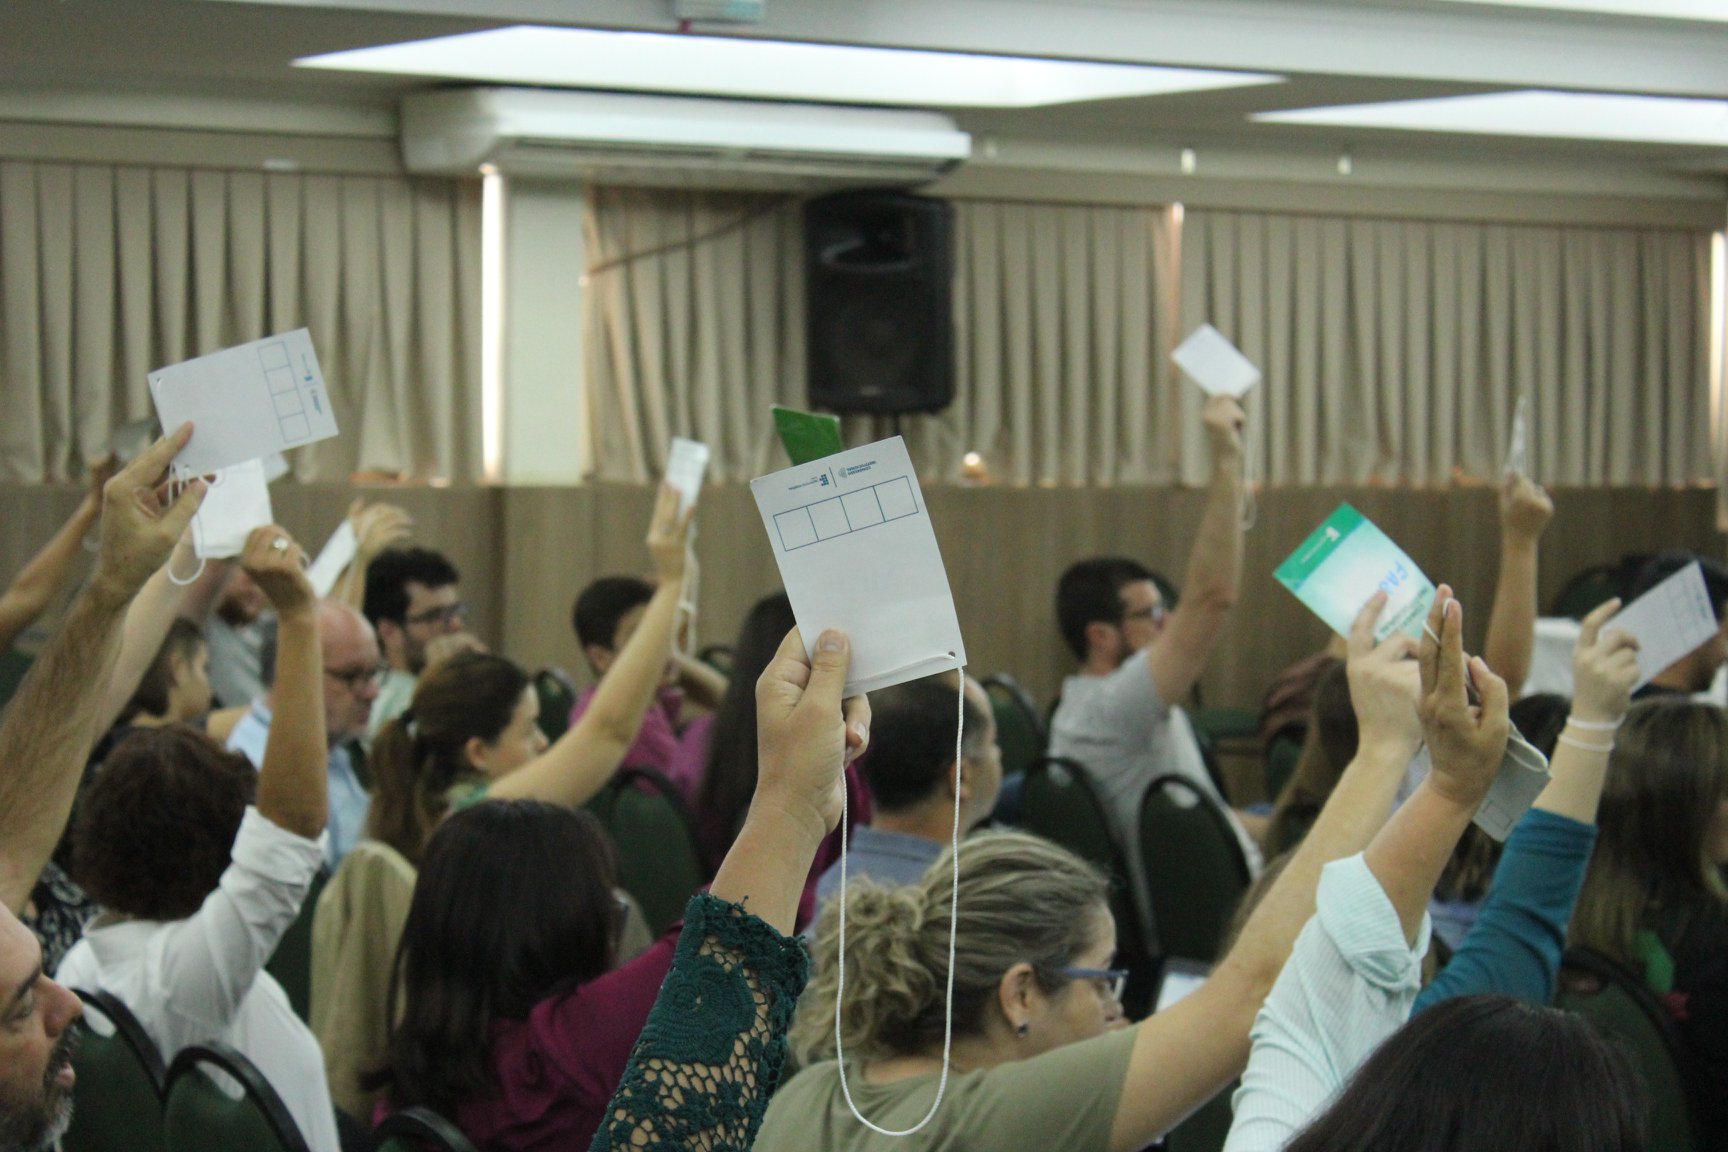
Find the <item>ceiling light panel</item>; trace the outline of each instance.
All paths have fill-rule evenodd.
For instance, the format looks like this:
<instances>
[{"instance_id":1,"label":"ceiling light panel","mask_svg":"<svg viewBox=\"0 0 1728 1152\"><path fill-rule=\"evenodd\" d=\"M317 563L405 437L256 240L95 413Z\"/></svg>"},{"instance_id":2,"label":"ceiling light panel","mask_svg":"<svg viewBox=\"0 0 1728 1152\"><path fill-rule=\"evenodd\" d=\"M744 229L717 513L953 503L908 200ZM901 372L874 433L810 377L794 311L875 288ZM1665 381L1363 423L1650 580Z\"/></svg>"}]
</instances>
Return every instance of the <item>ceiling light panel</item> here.
<instances>
[{"instance_id":1,"label":"ceiling light panel","mask_svg":"<svg viewBox=\"0 0 1728 1152\"><path fill-rule=\"evenodd\" d=\"M1548 10L1589 14L1607 14L1662 19L1679 19L1728 23L1728 0L1447 0L1454 4Z\"/></svg>"},{"instance_id":2,"label":"ceiling light panel","mask_svg":"<svg viewBox=\"0 0 1728 1152\"><path fill-rule=\"evenodd\" d=\"M1266 122L1528 137L1565 138L1728 148L1728 101L1534 90L1395 102L1258 113L1251 118Z\"/></svg>"},{"instance_id":3,"label":"ceiling light panel","mask_svg":"<svg viewBox=\"0 0 1728 1152\"><path fill-rule=\"evenodd\" d=\"M298 66L510 84L918 107L1027 107L1277 83L1283 78L1264 74L785 42L718 37L521 26L326 54L296 60Z\"/></svg>"}]
</instances>

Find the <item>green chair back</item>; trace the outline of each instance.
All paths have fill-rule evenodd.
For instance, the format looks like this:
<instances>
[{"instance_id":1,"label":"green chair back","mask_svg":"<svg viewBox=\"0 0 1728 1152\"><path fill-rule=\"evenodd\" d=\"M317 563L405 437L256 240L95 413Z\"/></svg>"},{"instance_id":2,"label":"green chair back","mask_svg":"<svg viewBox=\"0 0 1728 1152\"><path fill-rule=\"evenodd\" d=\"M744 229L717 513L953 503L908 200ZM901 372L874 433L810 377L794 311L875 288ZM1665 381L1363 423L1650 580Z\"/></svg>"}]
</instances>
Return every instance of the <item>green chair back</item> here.
<instances>
[{"instance_id":1,"label":"green chair back","mask_svg":"<svg viewBox=\"0 0 1728 1152\"><path fill-rule=\"evenodd\" d=\"M1141 800L1140 846L1154 923L1163 955L1207 962L1215 962L1226 926L1250 880L1248 864L1228 818L1215 802L1183 775L1163 775L1150 782Z\"/></svg>"},{"instance_id":2,"label":"green chair back","mask_svg":"<svg viewBox=\"0 0 1728 1152\"><path fill-rule=\"evenodd\" d=\"M546 667L535 673L532 683L539 703L538 726L549 741L554 743L569 729L569 718L578 694L567 673L562 668Z\"/></svg>"},{"instance_id":3,"label":"green chair back","mask_svg":"<svg viewBox=\"0 0 1728 1152\"><path fill-rule=\"evenodd\" d=\"M73 1122L61 1141L62 1152L164 1152L162 1121L162 1097L165 1072L159 1053L141 1025L119 1000L107 993L75 990L85 1006L85 1016L75 1026L81 1033L74 1065L76 1073Z\"/></svg>"},{"instance_id":4,"label":"green chair back","mask_svg":"<svg viewBox=\"0 0 1728 1152\"><path fill-rule=\"evenodd\" d=\"M1621 1049L1636 1069L1647 1090L1648 1119L1647 1152L1692 1152L1699 1147L1694 1128L1691 1089L1696 1074L1685 1042L1673 1020L1642 981L1622 967L1591 949L1568 949L1562 964L1555 1006L1583 1017L1598 1033Z\"/></svg>"},{"instance_id":5,"label":"green chair back","mask_svg":"<svg viewBox=\"0 0 1728 1152\"><path fill-rule=\"evenodd\" d=\"M1265 755L1265 786L1268 799L1275 804L1294 773L1302 755L1303 741L1289 734L1281 733L1271 740L1267 747Z\"/></svg>"},{"instance_id":6,"label":"green chair back","mask_svg":"<svg viewBox=\"0 0 1728 1152\"><path fill-rule=\"evenodd\" d=\"M997 674L980 682L989 696L996 725L1004 778L1024 773L1046 753L1047 735L1035 703L1022 686L1008 674Z\"/></svg>"},{"instance_id":7,"label":"green chair back","mask_svg":"<svg viewBox=\"0 0 1728 1152\"><path fill-rule=\"evenodd\" d=\"M702 648L698 654L698 660L724 675L730 676L734 666L735 658L733 646L722 643L713 643Z\"/></svg>"},{"instance_id":8,"label":"green chair back","mask_svg":"<svg viewBox=\"0 0 1728 1152\"><path fill-rule=\"evenodd\" d=\"M1234 1083L1213 1097L1166 1135L1164 1143L1165 1152L1222 1152L1233 1119L1232 1098L1236 1086Z\"/></svg>"},{"instance_id":9,"label":"green chair back","mask_svg":"<svg viewBox=\"0 0 1728 1152\"><path fill-rule=\"evenodd\" d=\"M624 768L588 806L610 834L618 855L618 884L639 902L653 934L657 937L681 917L692 894L708 880L694 832L694 822L675 786L662 774L646 767Z\"/></svg>"},{"instance_id":10,"label":"green chair back","mask_svg":"<svg viewBox=\"0 0 1728 1152\"><path fill-rule=\"evenodd\" d=\"M162 1116L167 1152L310 1152L306 1142L276 1091L245 1056L225 1044L211 1042L186 1048L176 1055L168 1070ZM223 1073L240 1088L238 1097L212 1077L211 1072Z\"/></svg>"},{"instance_id":11,"label":"green chair back","mask_svg":"<svg viewBox=\"0 0 1728 1152\"><path fill-rule=\"evenodd\" d=\"M1142 924L1127 884L1127 860L1111 834L1104 808L1080 764L1070 758L1045 756L1026 772L1020 811L1021 829L1053 841L1094 865L1114 880L1110 903L1117 927L1118 945L1117 966L1127 968L1131 975L1122 1001L1130 1018L1138 1019L1148 1012L1158 973L1148 942L1149 935Z\"/></svg>"},{"instance_id":12,"label":"green chair back","mask_svg":"<svg viewBox=\"0 0 1728 1152\"><path fill-rule=\"evenodd\" d=\"M416 1107L393 1112L380 1123L373 1135L372 1152L475 1152L474 1146L454 1124L429 1109Z\"/></svg>"},{"instance_id":13,"label":"green chair back","mask_svg":"<svg viewBox=\"0 0 1728 1152\"><path fill-rule=\"evenodd\" d=\"M34 662L35 656L12 647L0 653L0 708L4 708L21 685Z\"/></svg>"},{"instance_id":14,"label":"green chair back","mask_svg":"<svg viewBox=\"0 0 1728 1152\"><path fill-rule=\"evenodd\" d=\"M330 875L322 867L314 877L296 918L279 942L265 969L281 984L295 1012L302 1021L309 1022L313 924L319 897Z\"/></svg>"}]
</instances>

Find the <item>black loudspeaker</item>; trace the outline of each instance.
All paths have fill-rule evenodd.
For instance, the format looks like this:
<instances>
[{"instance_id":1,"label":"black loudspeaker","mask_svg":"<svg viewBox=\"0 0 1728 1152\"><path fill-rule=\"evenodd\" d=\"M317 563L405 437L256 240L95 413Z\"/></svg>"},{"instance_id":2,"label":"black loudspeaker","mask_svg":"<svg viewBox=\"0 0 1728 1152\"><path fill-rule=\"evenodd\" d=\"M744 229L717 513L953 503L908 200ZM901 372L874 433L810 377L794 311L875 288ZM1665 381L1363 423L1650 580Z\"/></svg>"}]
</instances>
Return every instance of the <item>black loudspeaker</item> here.
<instances>
[{"instance_id":1,"label":"black loudspeaker","mask_svg":"<svg viewBox=\"0 0 1728 1152\"><path fill-rule=\"evenodd\" d=\"M954 347L951 288L951 206L944 201L891 191L837 193L807 202L804 212L809 405L839 413L892 414L941 411L954 397Z\"/></svg>"}]
</instances>

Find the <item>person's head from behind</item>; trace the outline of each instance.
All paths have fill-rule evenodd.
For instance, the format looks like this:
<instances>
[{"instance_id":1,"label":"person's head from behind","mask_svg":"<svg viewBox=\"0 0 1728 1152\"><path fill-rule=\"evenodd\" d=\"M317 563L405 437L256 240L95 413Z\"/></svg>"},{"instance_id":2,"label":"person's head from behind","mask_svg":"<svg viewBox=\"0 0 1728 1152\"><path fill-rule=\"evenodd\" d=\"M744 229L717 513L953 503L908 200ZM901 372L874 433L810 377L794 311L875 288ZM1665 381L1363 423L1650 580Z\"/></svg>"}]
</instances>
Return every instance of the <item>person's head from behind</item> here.
<instances>
[{"instance_id":1,"label":"person's head from behind","mask_svg":"<svg viewBox=\"0 0 1728 1152\"><path fill-rule=\"evenodd\" d=\"M1552 1009L1525 1005L1504 997L1479 996L1445 1001L1417 1015L1369 1058L1335 1102L1287 1146L1288 1152L1643 1152L1644 1093L1627 1061L1581 1019Z\"/></svg>"},{"instance_id":2,"label":"person's head from behind","mask_svg":"<svg viewBox=\"0 0 1728 1152\"><path fill-rule=\"evenodd\" d=\"M539 701L527 674L513 662L494 655L463 652L433 667L418 681L410 709L376 733L368 762L374 778L369 833L413 861L418 861L434 828L447 809L446 795L454 785L468 777L498 778L524 765L544 751L548 743L538 725Z\"/></svg>"},{"instance_id":3,"label":"person's head from behind","mask_svg":"<svg viewBox=\"0 0 1728 1152\"><path fill-rule=\"evenodd\" d=\"M1060 577L1056 598L1058 625L1065 643L1085 668L1108 672L1130 656L1150 645L1163 631L1167 607L1150 570L1130 558L1101 556L1072 564Z\"/></svg>"},{"instance_id":4,"label":"person's head from behind","mask_svg":"<svg viewBox=\"0 0 1728 1152\"><path fill-rule=\"evenodd\" d=\"M245 757L226 751L200 732L179 724L132 732L113 749L84 796L73 834L74 876L88 894L108 911L139 920L176 921L197 912L226 870L243 817L256 792L257 772Z\"/></svg>"},{"instance_id":5,"label":"person's head from behind","mask_svg":"<svg viewBox=\"0 0 1728 1152\"><path fill-rule=\"evenodd\" d=\"M367 571L363 608L366 618L376 630L379 644L392 668L418 675L426 664L426 645L438 637L463 630L467 606L460 600L459 573L452 563L437 551L421 548L383 550L372 562Z\"/></svg>"},{"instance_id":6,"label":"person's head from behind","mask_svg":"<svg viewBox=\"0 0 1728 1152\"><path fill-rule=\"evenodd\" d=\"M391 1035L389 1083L397 1106L426 1106L451 1116L459 1100L494 1089L488 1054L493 1021L525 1018L536 1003L606 972L612 961L621 907L613 891L615 865L611 845L598 823L589 813L535 801L486 801L452 815L438 827L424 853L399 950L390 1001L401 1012Z\"/></svg>"},{"instance_id":7,"label":"person's head from behind","mask_svg":"<svg viewBox=\"0 0 1728 1152\"><path fill-rule=\"evenodd\" d=\"M1709 687L1728 654L1728 618L1724 615L1728 606L1728 569L1718 562L1683 551L1666 551L1656 555L1639 570L1627 592L1626 602L1630 603L1693 562L1700 563L1707 594L1718 624L1717 632L1702 644L1657 674L1653 683L1688 693L1700 692Z\"/></svg>"},{"instance_id":8,"label":"person's head from behind","mask_svg":"<svg viewBox=\"0 0 1728 1152\"><path fill-rule=\"evenodd\" d=\"M130 722L141 716L159 722L187 722L210 710L211 690L208 674L209 655L202 628L190 619L176 618L121 716L121 721Z\"/></svg>"},{"instance_id":9,"label":"person's head from behind","mask_svg":"<svg viewBox=\"0 0 1728 1152\"><path fill-rule=\"evenodd\" d=\"M1034 1056L1125 1024L1109 971L1116 946L1115 926L1108 904L1109 882L1096 868L1049 841L1018 832L984 832L960 845L959 919L954 974L954 1036L971 1063L997 1063ZM892 888L861 882L847 891L847 985L840 1026L847 1056L868 1060L942 1053L952 878L951 853L945 852L916 885ZM832 1055L837 977L839 899L834 899L819 921L815 951L817 972L798 1009L792 1032L793 1047L807 1060Z\"/></svg>"},{"instance_id":10,"label":"person's head from behind","mask_svg":"<svg viewBox=\"0 0 1728 1152\"><path fill-rule=\"evenodd\" d=\"M1652 907L1679 918L1721 904L1725 898L1720 868L1728 859L1728 717L1719 707L1677 698L1657 698L1636 703L1625 715L1610 758L1598 815L1598 838L1572 925L1573 940L1626 961L1633 955L1633 940Z\"/></svg>"},{"instance_id":11,"label":"person's head from behind","mask_svg":"<svg viewBox=\"0 0 1728 1152\"><path fill-rule=\"evenodd\" d=\"M1002 770L993 714L984 688L969 676L966 681L963 735L955 730L960 720L954 673L949 673L908 682L872 694L872 747L862 766L878 811L878 821L943 829L941 838L946 839L956 795L961 803L961 830L969 830L992 812L1000 790ZM956 736L961 737L961 770L956 774Z\"/></svg>"},{"instance_id":12,"label":"person's head from behind","mask_svg":"<svg viewBox=\"0 0 1728 1152\"><path fill-rule=\"evenodd\" d=\"M572 625L591 671L597 679L604 675L640 625L655 589L648 581L632 576L607 576L593 581L579 594L572 611ZM669 674L676 668L668 662Z\"/></svg>"},{"instance_id":13,"label":"person's head from behind","mask_svg":"<svg viewBox=\"0 0 1728 1152\"><path fill-rule=\"evenodd\" d=\"M697 809L730 830L739 826L756 786L758 738L755 689L757 681L768 666L785 637L797 624L788 598L782 590L760 599L746 616L735 641L727 689L716 712L710 743L708 762Z\"/></svg>"},{"instance_id":14,"label":"person's head from behind","mask_svg":"<svg viewBox=\"0 0 1728 1152\"><path fill-rule=\"evenodd\" d=\"M33 933L7 909L0 906L0 1152L50 1152L71 1121L72 1102L71 1066L76 1034L70 1025L82 1013L78 997L43 973L41 946Z\"/></svg>"}]
</instances>

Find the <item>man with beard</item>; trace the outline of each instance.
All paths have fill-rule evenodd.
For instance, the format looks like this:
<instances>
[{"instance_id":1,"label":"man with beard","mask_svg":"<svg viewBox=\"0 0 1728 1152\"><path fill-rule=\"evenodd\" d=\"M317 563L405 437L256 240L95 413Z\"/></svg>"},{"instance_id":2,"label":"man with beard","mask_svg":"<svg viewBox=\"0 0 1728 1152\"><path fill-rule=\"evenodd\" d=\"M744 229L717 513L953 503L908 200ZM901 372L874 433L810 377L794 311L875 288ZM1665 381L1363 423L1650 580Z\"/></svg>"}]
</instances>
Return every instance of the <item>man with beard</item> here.
<instances>
[{"instance_id":1,"label":"man with beard","mask_svg":"<svg viewBox=\"0 0 1728 1152\"><path fill-rule=\"evenodd\" d=\"M71 1025L82 1012L77 998L43 972L39 942L17 918L64 829L88 753L95 742L104 695L118 653L126 611L145 581L166 559L204 498L205 483L196 480L170 505L163 500L157 486L165 481L169 462L190 441L191 425L185 425L144 452L105 486L96 572L33 667L0 726L0 1152L34 1152L52 1147L71 1118Z\"/></svg>"},{"instance_id":2,"label":"man with beard","mask_svg":"<svg viewBox=\"0 0 1728 1152\"><path fill-rule=\"evenodd\" d=\"M418 548L390 548L377 556L367 569L363 613L374 629L388 667L371 710L368 737L408 708L419 676L427 664L427 648L441 637L463 633L467 606L460 598L458 571L448 559L434 550Z\"/></svg>"}]
</instances>

